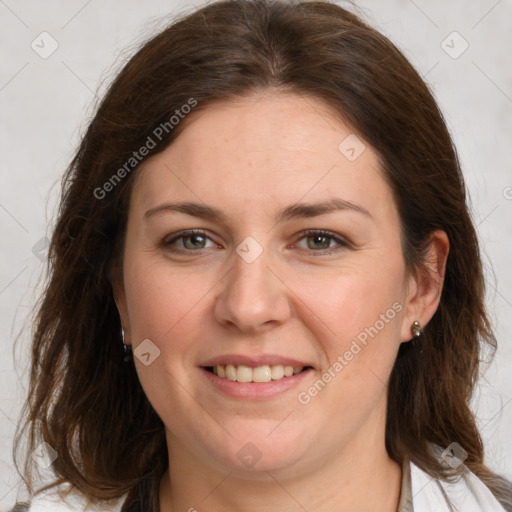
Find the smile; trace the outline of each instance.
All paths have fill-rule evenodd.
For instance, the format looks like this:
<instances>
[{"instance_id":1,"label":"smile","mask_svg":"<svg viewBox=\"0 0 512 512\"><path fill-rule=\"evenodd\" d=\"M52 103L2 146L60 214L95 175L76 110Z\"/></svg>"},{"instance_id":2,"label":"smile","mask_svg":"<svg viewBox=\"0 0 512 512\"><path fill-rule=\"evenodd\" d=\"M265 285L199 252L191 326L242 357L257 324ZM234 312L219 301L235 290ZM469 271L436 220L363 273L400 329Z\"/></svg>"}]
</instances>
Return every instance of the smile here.
<instances>
[{"instance_id":1,"label":"smile","mask_svg":"<svg viewBox=\"0 0 512 512\"><path fill-rule=\"evenodd\" d=\"M280 380L297 374L308 368L303 366L299 367L295 367L290 365L264 365L256 367L252 367L244 365L225 364L227 365L216 365L205 368L218 377L226 379L230 381L244 383L266 383L271 381Z\"/></svg>"},{"instance_id":2,"label":"smile","mask_svg":"<svg viewBox=\"0 0 512 512\"><path fill-rule=\"evenodd\" d=\"M199 367L203 376L209 384L206 388L234 399L262 401L270 399L291 391L299 386L303 387L305 381L310 379L316 370L308 359L299 359L291 358L283 354L239 354L233 353L220 355L202 361Z\"/></svg>"}]
</instances>

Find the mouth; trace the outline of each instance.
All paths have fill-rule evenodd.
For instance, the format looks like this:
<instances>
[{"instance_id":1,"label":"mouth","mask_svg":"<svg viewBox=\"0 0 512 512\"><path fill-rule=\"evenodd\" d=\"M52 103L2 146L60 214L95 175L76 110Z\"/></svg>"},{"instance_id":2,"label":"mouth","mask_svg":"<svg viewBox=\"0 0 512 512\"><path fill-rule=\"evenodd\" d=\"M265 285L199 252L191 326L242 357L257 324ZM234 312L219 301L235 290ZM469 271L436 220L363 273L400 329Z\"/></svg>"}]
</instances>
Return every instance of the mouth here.
<instances>
[{"instance_id":1,"label":"mouth","mask_svg":"<svg viewBox=\"0 0 512 512\"><path fill-rule=\"evenodd\" d=\"M305 387L316 371L309 361L292 358L285 355L271 354L252 354L224 354L201 362L199 369L206 380L204 382L208 384L205 388L216 395L219 391L221 396L226 396L232 399L256 401L268 400L289 393L300 386Z\"/></svg>"},{"instance_id":2,"label":"mouth","mask_svg":"<svg viewBox=\"0 0 512 512\"><path fill-rule=\"evenodd\" d=\"M210 373L218 377L232 382L247 383L267 383L273 381L280 381L289 378L313 368L310 366L297 366L277 364L273 365L265 365L253 367L245 365L225 364L218 364L213 366L204 366L203 368Z\"/></svg>"}]
</instances>

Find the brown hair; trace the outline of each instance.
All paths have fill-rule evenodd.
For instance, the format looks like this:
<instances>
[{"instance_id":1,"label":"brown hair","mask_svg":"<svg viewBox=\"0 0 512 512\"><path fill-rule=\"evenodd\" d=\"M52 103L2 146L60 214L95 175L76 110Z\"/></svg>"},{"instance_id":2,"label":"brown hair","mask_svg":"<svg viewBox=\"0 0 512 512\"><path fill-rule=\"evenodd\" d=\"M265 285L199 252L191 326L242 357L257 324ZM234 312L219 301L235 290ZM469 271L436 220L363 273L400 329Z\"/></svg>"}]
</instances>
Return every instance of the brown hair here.
<instances>
[{"instance_id":1,"label":"brown hair","mask_svg":"<svg viewBox=\"0 0 512 512\"><path fill-rule=\"evenodd\" d=\"M69 482L92 500L115 499L131 490L130 502L144 485L154 485L168 465L163 425L143 392L133 365L123 362L120 321L112 293L112 280L119 278L128 205L136 164L109 188L104 185L145 145L157 126L166 126L158 143L146 156L154 155L171 143L186 123L170 127L168 118L193 99L196 112L215 102L225 101L258 91L277 90L322 99L378 152L383 172L393 192L401 216L403 248L407 269L413 273L422 267L430 233L439 228L447 233L451 245L439 309L425 328L419 345L403 342L390 377L385 445L391 458L400 463L406 456L433 477L448 479L463 469L448 470L430 450L429 442L445 448L455 441L469 453L464 465L482 480L507 509L512 510L512 490L508 483L485 466L482 440L468 404L478 377L480 351L487 347L494 356L496 344L484 307L484 283L477 236L468 212L463 179L455 148L431 92L404 56L389 40L348 11L329 2L295 2L244 0L216 2L180 19L143 45L115 78L87 130L64 178L59 214L49 252L49 280L38 309L33 338L30 388L26 408L30 450L43 440L59 453L53 465L58 482ZM24 467L30 489L30 456Z\"/></svg>"}]
</instances>

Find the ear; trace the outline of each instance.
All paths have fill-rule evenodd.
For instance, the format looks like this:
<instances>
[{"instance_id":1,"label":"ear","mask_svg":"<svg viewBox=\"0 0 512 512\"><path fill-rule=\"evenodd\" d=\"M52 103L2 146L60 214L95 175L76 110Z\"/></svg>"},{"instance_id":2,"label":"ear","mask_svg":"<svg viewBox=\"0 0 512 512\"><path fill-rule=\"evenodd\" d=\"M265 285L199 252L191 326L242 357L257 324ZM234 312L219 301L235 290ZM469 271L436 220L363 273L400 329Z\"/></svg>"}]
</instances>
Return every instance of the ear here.
<instances>
[{"instance_id":1,"label":"ear","mask_svg":"<svg viewBox=\"0 0 512 512\"><path fill-rule=\"evenodd\" d=\"M124 341L125 345L131 345L131 331L125 292L123 283L116 280L116 281L112 283L112 286L114 298L121 320L121 325L124 332Z\"/></svg>"},{"instance_id":2,"label":"ear","mask_svg":"<svg viewBox=\"0 0 512 512\"><path fill-rule=\"evenodd\" d=\"M407 295L405 313L403 319L401 337L401 342L410 341L413 337L411 330L411 326L414 321L418 321L423 328L431 319L438 307L444 282L444 278L449 249L449 240L447 234L441 230L435 230L431 235L424 268L418 270L416 275L412 275L408 278L407 287Z\"/></svg>"}]
</instances>

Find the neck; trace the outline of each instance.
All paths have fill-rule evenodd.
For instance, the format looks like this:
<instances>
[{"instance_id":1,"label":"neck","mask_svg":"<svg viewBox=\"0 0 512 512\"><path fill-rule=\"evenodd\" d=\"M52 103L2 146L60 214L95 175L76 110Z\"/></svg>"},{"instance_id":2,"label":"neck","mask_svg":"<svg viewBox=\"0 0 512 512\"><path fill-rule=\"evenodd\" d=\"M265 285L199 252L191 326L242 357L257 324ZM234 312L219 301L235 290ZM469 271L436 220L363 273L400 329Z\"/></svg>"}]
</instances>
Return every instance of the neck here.
<instances>
[{"instance_id":1,"label":"neck","mask_svg":"<svg viewBox=\"0 0 512 512\"><path fill-rule=\"evenodd\" d=\"M352 512L357 509L372 512L397 512L400 494L402 474L401 465L389 458L381 436L370 437L362 434L319 468L291 476L283 471L265 471L257 480L241 478L229 471L221 472L206 466L192 454L176 443L172 446L169 468L162 479L160 489L160 512L197 511L221 512L227 510L236 510L240 512L250 512L314 510L318 512Z\"/></svg>"}]
</instances>

